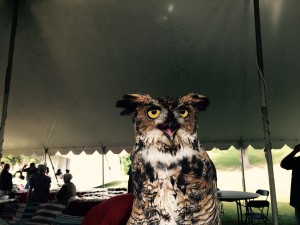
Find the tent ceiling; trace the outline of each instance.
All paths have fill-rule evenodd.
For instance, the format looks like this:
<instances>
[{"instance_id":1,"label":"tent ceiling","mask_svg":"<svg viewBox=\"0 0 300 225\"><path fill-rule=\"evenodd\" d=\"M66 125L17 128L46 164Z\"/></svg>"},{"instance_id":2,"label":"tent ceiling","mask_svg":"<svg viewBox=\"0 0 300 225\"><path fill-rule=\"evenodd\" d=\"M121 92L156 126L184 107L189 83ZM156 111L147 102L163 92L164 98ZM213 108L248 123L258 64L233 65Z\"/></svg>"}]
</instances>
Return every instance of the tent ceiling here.
<instances>
[{"instance_id":1,"label":"tent ceiling","mask_svg":"<svg viewBox=\"0 0 300 225\"><path fill-rule=\"evenodd\" d=\"M254 16L252 1L212 0L178 1L150 1L64 0L48 0L40 1L29 0L21 1L16 40L8 112L4 140L4 154L15 153L42 153L45 146L49 148L49 153L86 150L86 152L101 151L102 144L119 153L123 148L130 149L134 142L131 119L119 116L120 109L115 108L115 102L128 93L147 93L156 97L163 95L179 96L191 92L197 92L209 97L211 103L207 111L200 114L198 131L200 140L205 148L217 147L226 148L232 145L238 146L240 140L245 146L251 144L258 148L263 148L263 136L255 50ZM299 117L300 81L299 70L300 30L296 29L300 14L299 10L300 2L295 0L261 0L261 21L271 136L273 147L280 147L284 144L292 145L300 140ZM0 0L0 84L3 91L12 15L12 1ZM4 94L0 93L0 102Z\"/></svg>"}]
</instances>

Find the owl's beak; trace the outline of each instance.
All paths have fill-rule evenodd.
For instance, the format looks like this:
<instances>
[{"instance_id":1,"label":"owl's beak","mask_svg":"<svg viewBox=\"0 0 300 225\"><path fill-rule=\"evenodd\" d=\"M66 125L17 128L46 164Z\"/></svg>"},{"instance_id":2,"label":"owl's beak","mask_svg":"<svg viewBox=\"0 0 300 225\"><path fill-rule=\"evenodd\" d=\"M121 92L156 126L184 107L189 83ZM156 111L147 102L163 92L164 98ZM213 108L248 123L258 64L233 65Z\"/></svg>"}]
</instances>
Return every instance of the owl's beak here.
<instances>
[{"instance_id":1,"label":"owl's beak","mask_svg":"<svg viewBox=\"0 0 300 225\"><path fill-rule=\"evenodd\" d=\"M158 125L158 129L160 129L169 140L173 141L176 134L180 127L180 124L175 120L173 116L171 116L166 123L165 123Z\"/></svg>"},{"instance_id":2,"label":"owl's beak","mask_svg":"<svg viewBox=\"0 0 300 225\"><path fill-rule=\"evenodd\" d=\"M178 126L174 127L172 127L172 128L165 124L162 124L157 127L167 136L168 140L169 138L172 142L173 141L177 131L178 131L179 127L180 127L178 123Z\"/></svg>"}]
</instances>

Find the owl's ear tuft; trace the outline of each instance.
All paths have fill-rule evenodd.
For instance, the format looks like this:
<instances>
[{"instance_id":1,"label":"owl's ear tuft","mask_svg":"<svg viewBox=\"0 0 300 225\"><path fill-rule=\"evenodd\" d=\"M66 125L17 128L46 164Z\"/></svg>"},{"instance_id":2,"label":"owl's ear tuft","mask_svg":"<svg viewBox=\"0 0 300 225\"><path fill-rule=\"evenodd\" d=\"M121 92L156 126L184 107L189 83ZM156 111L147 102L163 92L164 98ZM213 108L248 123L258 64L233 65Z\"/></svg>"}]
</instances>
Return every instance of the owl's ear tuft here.
<instances>
[{"instance_id":1,"label":"owl's ear tuft","mask_svg":"<svg viewBox=\"0 0 300 225\"><path fill-rule=\"evenodd\" d=\"M119 114L124 115L130 115L130 114L135 112L137 107L147 101L149 101L150 97L149 95L139 94L128 94L123 96L123 99L122 99L118 101L117 100L116 107L120 108L124 108L124 110Z\"/></svg>"},{"instance_id":2,"label":"owl's ear tuft","mask_svg":"<svg viewBox=\"0 0 300 225\"><path fill-rule=\"evenodd\" d=\"M209 99L205 96L195 93L189 93L181 98L182 101L187 102L193 105L193 107L194 107L200 111L205 111L209 104Z\"/></svg>"}]
</instances>

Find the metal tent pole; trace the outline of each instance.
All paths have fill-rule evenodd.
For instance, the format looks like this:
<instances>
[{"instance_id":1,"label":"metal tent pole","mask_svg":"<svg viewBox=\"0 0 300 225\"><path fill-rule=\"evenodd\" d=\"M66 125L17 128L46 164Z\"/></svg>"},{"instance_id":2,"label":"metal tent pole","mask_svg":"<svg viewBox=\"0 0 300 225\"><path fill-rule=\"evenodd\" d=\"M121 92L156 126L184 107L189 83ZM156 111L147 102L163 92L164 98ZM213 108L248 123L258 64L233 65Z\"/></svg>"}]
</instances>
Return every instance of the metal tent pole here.
<instances>
[{"instance_id":1,"label":"metal tent pole","mask_svg":"<svg viewBox=\"0 0 300 225\"><path fill-rule=\"evenodd\" d=\"M45 148L45 165L47 165L46 160L46 156L48 155L49 160L52 167L53 172L57 182L57 184L60 188L62 186L60 185L57 177L55 173L55 169L51 158L48 151L49 150L46 146Z\"/></svg>"},{"instance_id":2,"label":"metal tent pole","mask_svg":"<svg viewBox=\"0 0 300 225\"><path fill-rule=\"evenodd\" d=\"M240 155L241 167L242 177L242 181L243 191L246 192L246 188L245 175L245 170L244 157L244 153L245 149L244 148L243 143L244 142L240 141Z\"/></svg>"},{"instance_id":3,"label":"metal tent pole","mask_svg":"<svg viewBox=\"0 0 300 225\"><path fill-rule=\"evenodd\" d=\"M102 188L105 188L105 179L104 176L105 174L104 167L105 169L104 164L104 159L106 151L106 147L104 146L102 146Z\"/></svg>"},{"instance_id":4,"label":"metal tent pole","mask_svg":"<svg viewBox=\"0 0 300 225\"><path fill-rule=\"evenodd\" d=\"M5 79L5 84L3 100L2 113L0 129L0 160L2 157L3 146L4 138L4 134L5 126L7 115L8 102L9 96L10 86L12 67L13 57L14 51L14 47L16 32L18 17L19 4L19 0L15 0L14 5L13 17L11 30L10 43L9 48L8 61Z\"/></svg>"},{"instance_id":5,"label":"metal tent pole","mask_svg":"<svg viewBox=\"0 0 300 225\"><path fill-rule=\"evenodd\" d=\"M269 123L268 116L267 108L266 93L266 89L264 77L263 60L262 46L261 35L260 21L259 4L259 0L254 0L254 7L255 23L256 43L257 65L258 67L259 83L262 103L261 110L263 122L264 139L265 145L265 156L266 158L269 177L269 183L271 199L272 212L273 224L278 225L278 213L276 195L274 176L272 156L272 147L270 139Z\"/></svg>"}]
</instances>

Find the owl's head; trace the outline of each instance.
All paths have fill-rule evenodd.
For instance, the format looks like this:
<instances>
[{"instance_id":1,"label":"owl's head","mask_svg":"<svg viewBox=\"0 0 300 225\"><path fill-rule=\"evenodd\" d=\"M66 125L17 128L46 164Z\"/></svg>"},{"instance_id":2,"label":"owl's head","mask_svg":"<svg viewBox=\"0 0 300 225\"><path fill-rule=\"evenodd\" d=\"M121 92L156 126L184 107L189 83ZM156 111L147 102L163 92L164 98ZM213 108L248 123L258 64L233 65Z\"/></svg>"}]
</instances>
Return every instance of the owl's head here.
<instances>
[{"instance_id":1,"label":"owl's head","mask_svg":"<svg viewBox=\"0 0 300 225\"><path fill-rule=\"evenodd\" d=\"M197 139L197 116L199 111L205 110L209 103L209 99L206 97L193 92L179 98L168 96L153 98L151 96L144 94L132 94L124 95L122 100L117 101L116 106L125 109L119 114L124 115L132 114L135 128L135 133L137 141L142 139L147 141L149 145L170 146L177 146L187 142L192 137Z\"/></svg>"}]
</instances>

